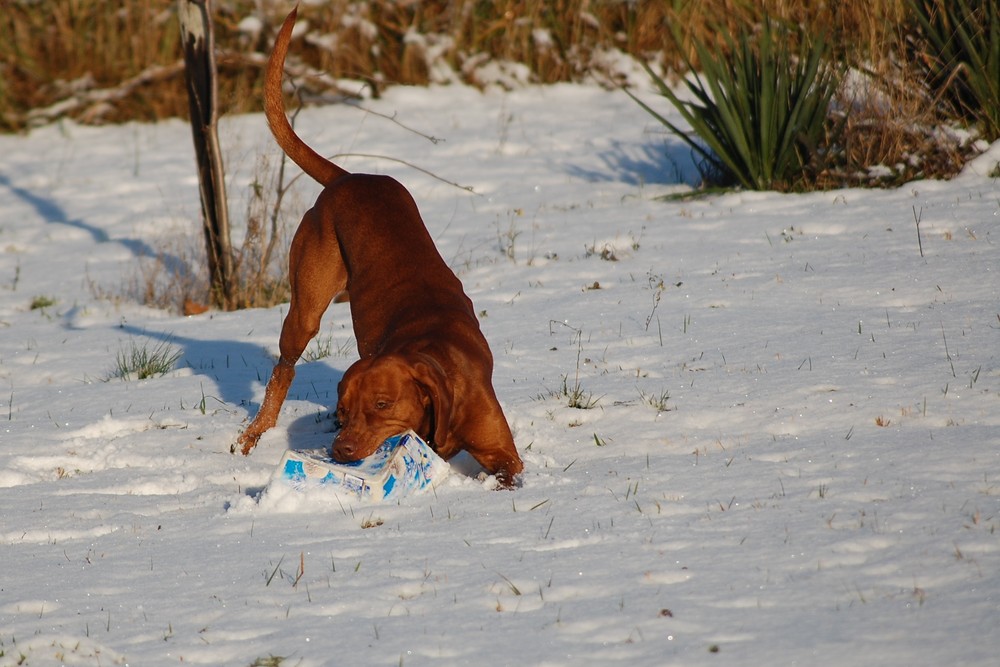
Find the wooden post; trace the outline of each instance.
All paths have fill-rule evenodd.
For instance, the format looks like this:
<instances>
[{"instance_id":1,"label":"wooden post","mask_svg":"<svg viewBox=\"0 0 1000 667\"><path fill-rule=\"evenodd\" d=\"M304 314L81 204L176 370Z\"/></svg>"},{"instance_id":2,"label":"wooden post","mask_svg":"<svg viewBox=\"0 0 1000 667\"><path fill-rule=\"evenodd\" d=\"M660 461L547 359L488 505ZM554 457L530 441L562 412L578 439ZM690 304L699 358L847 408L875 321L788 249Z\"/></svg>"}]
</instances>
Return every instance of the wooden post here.
<instances>
[{"instance_id":1,"label":"wooden post","mask_svg":"<svg viewBox=\"0 0 1000 667\"><path fill-rule=\"evenodd\" d=\"M189 99L190 117L198 170L205 239L211 283L211 305L224 309L233 309L233 266L223 163L217 133L217 93L213 30L210 12L212 0L178 0L178 12L185 63L185 77Z\"/></svg>"}]
</instances>

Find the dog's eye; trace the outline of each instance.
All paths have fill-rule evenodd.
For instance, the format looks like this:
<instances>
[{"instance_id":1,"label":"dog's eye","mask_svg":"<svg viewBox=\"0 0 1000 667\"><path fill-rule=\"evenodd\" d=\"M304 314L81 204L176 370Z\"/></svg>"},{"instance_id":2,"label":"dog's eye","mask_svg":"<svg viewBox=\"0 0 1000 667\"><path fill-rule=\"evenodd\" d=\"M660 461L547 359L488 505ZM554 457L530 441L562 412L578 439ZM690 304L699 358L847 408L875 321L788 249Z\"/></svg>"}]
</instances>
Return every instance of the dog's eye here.
<instances>
[{"instance_id":1,"label":"dog's eye","mask_svg":"<svg viewBox=\"0 0 1000 667\"><path fill-rule=\"evenodd\" d=\"M385 410L391 406L391 402L384 400L378 400L375 404L375 408L379 410Z\"/></svg>"}]
</instances>

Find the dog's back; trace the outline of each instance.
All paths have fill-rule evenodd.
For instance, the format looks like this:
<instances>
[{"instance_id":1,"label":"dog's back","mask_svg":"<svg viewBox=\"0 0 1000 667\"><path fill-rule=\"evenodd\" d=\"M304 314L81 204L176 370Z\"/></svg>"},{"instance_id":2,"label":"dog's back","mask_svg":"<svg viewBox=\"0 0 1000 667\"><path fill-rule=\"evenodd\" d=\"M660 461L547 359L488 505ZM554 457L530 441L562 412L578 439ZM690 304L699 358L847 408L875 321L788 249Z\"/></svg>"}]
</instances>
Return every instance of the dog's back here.
<instances>
[{"instance_id":1,"label":"dog's back","mask_svg":"<svg viewBox=\"0 0 1000 667\"><path fill-rule=\"evenodd\" d=\"M315 208L320 214L339 217L323 221L336 227L343 261L348 273L347 290L350 296L352 318L360 356L364 358L382 352L396 340L411 340L422 337L445 338L451 330L472 329L481 338L472 302L465 294L461 283L442 258L421 219L415 203L406 189L393 178L381 175L351 174L340 179L320 195ZM484 338L477 347L489 353Z\"/></svg>"}]
</instances>

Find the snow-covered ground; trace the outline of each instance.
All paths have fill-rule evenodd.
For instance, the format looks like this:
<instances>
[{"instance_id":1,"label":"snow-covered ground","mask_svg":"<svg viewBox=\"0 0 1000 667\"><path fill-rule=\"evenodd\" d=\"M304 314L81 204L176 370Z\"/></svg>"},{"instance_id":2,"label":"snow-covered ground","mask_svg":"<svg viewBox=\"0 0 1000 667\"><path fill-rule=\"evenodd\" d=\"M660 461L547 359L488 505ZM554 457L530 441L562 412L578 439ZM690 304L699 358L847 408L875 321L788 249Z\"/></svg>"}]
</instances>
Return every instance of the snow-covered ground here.
<instances>
[{"instance_id":1,"label":"snow-covered ground","mask_svg":"<svg viewBox=\"0 0 1000 667\"><path fill-rule=\"evenodd\" d=\"M490 492L466 458L435 492L387 505L365 505L321 491L298 493L265 487L284 450L328 445L337 382L354 357L347 305L332 306L320 335L335 354L301 365L280 421L249 458L230 455L230 445L258 404L275 356L284 307L186 318L110 297L137 275L139 258L162 252L181 231L198 243L198 203L189 128L181 122L96 128L66 123L0 142L0 665L250 665L996 665L1000 642L1000 185L988 175L1000 157L1000 143L952 182L916 182L894 191L850 190L802 195L735 193L689 201L657 200L696 178L689 154L621 93L566 85L482 94L462 86L395 90L365 105L442 141L434 143L388 120L347 106L306 110L298 118L299 133L323 152L392 155L473 190L472 194L398 163L348 157L348 169L391 172L410 188L438 245L474 300L496 359L495 386L527 465L520 489ZM235 220L240 220L258 154L278 155L261 116L227 118L221 127ZM120 351L164 344L182 354L175 371L146 381L109 379ZM287 207L303 211L319 189L301 178ZM569 392L590 408L570 408Z\"/></svg>"}]
</instances>

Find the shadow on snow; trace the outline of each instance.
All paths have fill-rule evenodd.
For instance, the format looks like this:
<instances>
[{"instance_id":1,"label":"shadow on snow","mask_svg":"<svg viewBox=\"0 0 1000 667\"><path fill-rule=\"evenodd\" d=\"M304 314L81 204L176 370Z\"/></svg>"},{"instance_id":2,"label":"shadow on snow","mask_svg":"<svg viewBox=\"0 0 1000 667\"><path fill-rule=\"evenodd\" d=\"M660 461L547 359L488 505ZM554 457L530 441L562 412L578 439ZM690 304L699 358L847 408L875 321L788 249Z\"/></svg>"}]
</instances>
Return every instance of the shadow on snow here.
<instances>
[{"instance_id":1,"label":"shadow on snow","mask_svg":"<svg viewBox=\"0 0 1000 667\"><path fill-rule=\"evenodd\" d=\"M662 143L645 143L638 145L633 142L612 141L608 149L595 151L594 156L602 163L603 168L568 164L565 170L571 175L592 182L620 182L635 186L652 185L685 185L696 187L702 179L690 147L679 141L664 138Z\"/></svg>"},{"instance_id":2,"label":"shadow on snow","mask_svg":"<svg viewBox=\"0 0 1000 667\"><path fill-rule=\"evenodd\" d=\"M259 409L264 386L268 380L276 360L266 349L256 344L226 340L204 340L122 323L118 329L138 339L148 339L164 344L181 348L181 356L177 366L190 368L194 373L211 381L215 389L202 387L202 395L206 403L206 410L213 410L213 402L234 412L245 411L246 420L253 418ZM345 357L342 368L336 368L323 360L312 362L299 361L296 367L296 376L290 388L282 414L275 428L288 432L291 447L298 449L329 448L334 429L332 414L337 402L337 387L349 362ZM289 414L288 401L307 401L319 404L315 410L303 415ZM233 432L232 442L236 441L239 432Z\"/></svg>"}]
</instances>

